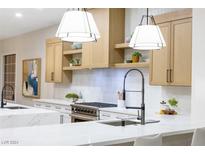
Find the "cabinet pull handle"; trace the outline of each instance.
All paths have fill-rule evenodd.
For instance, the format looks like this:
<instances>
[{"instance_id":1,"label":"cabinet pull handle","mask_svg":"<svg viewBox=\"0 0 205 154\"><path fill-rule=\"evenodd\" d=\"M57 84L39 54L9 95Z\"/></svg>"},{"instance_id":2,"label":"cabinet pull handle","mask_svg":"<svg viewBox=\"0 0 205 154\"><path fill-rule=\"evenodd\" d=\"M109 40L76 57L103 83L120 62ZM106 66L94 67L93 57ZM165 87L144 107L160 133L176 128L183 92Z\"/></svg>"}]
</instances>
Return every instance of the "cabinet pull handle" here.
<instances>
[{"instance_id":1,"label":"cabinet pull handle","mask_svg":"<svg viewBox=\"0 0 205 154\"><path fill-rule=\"evenodd\" d=\"M172 78L173 74L173 72L171 68L170 71L170 82L173 82Z\"/></svg>"},{"instance_id":2,"label":"cabinet pull handle","mask_svg":"<svg viewBox=\"0 0 205 154\"><path fill-rule=\"evenodd\" d=\"M64 122L64 115L60 115L60 124L63 124Z\"/></svg>"},{"instance_id":3,"label":"cabinet pull handle","mask_svg":"<svg viewBox=\"0 0 205 154\"><path fill-rule=\"evenodd\" d=\"M53 82L54 78L54 72L51 72L51 79Z\"/></svg>"},{"instance_id":4,"label":"cabinet pull handle","mask_svg":"<svg viewBox=\"0 0 205 154\"><path fill-rule=\"evenodd\" d=\"M57 109L61 109L61 107L56 106L55 108Z\"/></svg>"},{"instance_id":5,"label":"cabinet pull handle","mask_svg":"<svg viewBox=\"0 0 205 154\"><path fill-rule=\"evenodd\" d=\"M166 79L169 84L169 69L167 69L166 72Z\"/></svg>"},{"instance_id":6,"label":"cabinet pull handle","mask_svg":"<svg viewBox=\"0 0 205 154\"><path fill-rule=\"evenodd\" d=\"M111 116L107 114L102 114L102 116L109 117Z\"/></svg>"}]
</instances>

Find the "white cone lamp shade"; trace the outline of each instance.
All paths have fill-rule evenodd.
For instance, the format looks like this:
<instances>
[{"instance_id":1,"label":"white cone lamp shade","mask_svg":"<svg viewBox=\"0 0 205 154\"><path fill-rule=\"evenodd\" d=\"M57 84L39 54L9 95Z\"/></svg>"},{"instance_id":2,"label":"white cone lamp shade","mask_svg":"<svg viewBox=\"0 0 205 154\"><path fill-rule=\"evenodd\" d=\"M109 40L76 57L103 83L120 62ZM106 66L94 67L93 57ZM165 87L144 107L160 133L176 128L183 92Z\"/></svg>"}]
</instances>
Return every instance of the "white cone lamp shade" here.
<instances>
[{"instance_id":1,"label":"white cone lamp shade","mask_svg":"<svg viewBox=\"0 0 205 154\"><path fill-rule=\"evenodd\" d=\"M101 37L100 36L98 29L96 25L93 17L92 14L86 11L76 10L71 10L73 11L69 11L65 12L57 31L56 36L57 37L61 38L61 40L71 42L85 42L98 41L96 40Z\"/></svg>"},{"instance_id":2,"label":"white cone lamp shade","mask_svg":"<svg viewBox=\"0 0 205 154\"><path fill-rule=\"evenodd\" d=\"M129 46L130 47L134 49L143 50L158 50L162 48L162 47L166 47L166 43L165 42L162 34L160 30L159 26L155 25L140 25L136 27L132 37L130 41Z\"/></svg>"}]
</instances>

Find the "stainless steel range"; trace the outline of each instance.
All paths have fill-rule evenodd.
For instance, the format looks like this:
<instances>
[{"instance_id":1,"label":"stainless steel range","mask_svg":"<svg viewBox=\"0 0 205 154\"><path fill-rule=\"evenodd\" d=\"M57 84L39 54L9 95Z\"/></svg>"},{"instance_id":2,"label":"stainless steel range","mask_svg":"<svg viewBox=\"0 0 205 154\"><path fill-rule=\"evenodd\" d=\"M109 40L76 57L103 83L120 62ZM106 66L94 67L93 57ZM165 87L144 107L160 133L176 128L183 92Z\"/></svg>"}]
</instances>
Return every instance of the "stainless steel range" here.
<instances>
[{"instance_id":1,"label":"stainless steel range","mask_svg":"<svg viewBox=\"0 0 205 154\"><path fill-rule=\"evenodd\" d=\"M84 103L76 103L71 105L71 122L73 123L78 122L91 121L98 120L99 118L99 108L113 107L117 107L117 105L113 104L106 103L94 102L88 102Z\"/></svg>"}]
</instances>

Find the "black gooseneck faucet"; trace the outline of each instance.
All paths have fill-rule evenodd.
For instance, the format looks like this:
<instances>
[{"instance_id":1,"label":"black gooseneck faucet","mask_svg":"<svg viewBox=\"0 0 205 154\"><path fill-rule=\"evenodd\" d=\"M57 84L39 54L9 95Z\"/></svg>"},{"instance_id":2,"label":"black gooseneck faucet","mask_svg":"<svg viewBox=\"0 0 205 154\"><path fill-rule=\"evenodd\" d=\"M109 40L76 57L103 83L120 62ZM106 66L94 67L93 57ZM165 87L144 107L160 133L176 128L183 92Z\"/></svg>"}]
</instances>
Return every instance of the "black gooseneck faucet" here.
<instances>
[{"instance_id":1,"label":"black gooseneck faucet","mask_svg":"<svg viewBox=\"0 0 205 154\"><path fill-rule=\"evenodd\" d=\"M141 116L137 118L141 120L141 124L144 125L145 125L145 109L144 94L144 90L145 92L144 87L144 76L142 72L138 69L131 69L125 74L124 78L123 87L123 100L127 99L126 98L126 92L141 92L142 94L142 100L141 107L125 107L128 109L137 109L141 110ZM139 90L134 91L136 90L127 90L125 89L126 83L126 79L129 73L134 71L136 71L141 75L142 81L142 86L141 90L137 91Z\"/></svg>"},{"instance_id":2,"label":"black gooseneck faucet","mask_svg":"<svg viewBox=\"0 0 205 154\"><path fill-rule=\"evenodd\" d=\"M1 108L4 108L4 105L6 105L6 103L4 103L3 99L4 101L4 91L6 87L10 87L12 90L12 94L13 92L12 96L12 100L14 100L14 88L9 84L5 84L2 89L1 98Z\"/></svg>"}]
</instances>

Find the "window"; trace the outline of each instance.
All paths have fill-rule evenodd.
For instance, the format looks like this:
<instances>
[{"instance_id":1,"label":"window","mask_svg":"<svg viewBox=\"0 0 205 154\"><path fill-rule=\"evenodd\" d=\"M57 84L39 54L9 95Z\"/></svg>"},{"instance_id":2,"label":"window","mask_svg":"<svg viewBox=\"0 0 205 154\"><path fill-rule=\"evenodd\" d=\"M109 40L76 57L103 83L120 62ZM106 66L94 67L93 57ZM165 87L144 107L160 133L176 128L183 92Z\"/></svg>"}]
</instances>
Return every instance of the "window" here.
<instances>
[{"instance_id":1,"label":"window","mask_svg":"<svg viewBox=\"0 0 205 154\"><path fill-rule=\"evenodd\" d=\"M8 84L12 86L15 92L15 77L16 65L16 55L14 54L10 55L8 55L4 56L4 85ZM6 87L6 89L4 91L4 99L11 100L15 99L15 93L14 94L14 99L12 96L12 89L10 87Z\"/></svg>"}]
</instances>

